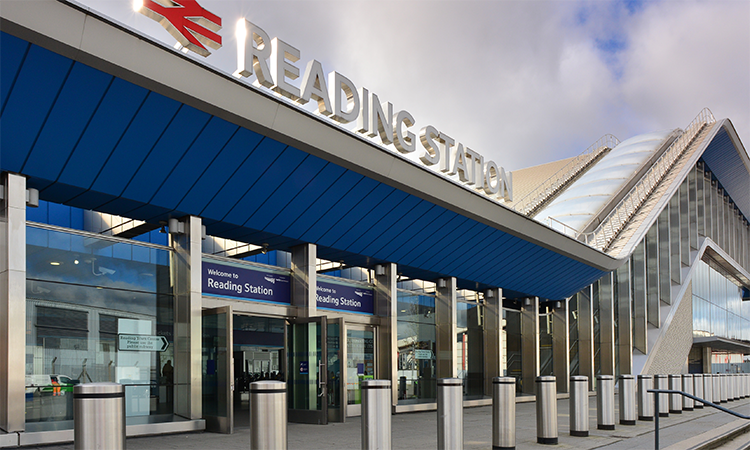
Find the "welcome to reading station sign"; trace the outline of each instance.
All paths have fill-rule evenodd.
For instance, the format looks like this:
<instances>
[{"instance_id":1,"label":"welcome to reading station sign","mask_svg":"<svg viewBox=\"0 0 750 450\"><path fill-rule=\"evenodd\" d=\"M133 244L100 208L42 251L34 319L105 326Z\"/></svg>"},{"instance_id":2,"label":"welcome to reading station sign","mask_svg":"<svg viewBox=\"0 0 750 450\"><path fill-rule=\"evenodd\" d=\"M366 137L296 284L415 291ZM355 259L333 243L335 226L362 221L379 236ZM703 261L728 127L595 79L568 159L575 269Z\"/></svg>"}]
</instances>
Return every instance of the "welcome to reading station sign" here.
<instances>
[{"instance_id":1,"label":"welcome to reading station sign","mask_svg":"<svg viewBox=\"0 0 750 450\"><path fill-rule=\"evenodd\" d=\"M242 267L214 262L203 261L202 294L284 304L291 304L291 276L261 269L252 267ZM373 290L369 288L329 282L317 280L316 307L339 311L369 314L374 314L374 300Z\"/></svg>"}]
</instances>

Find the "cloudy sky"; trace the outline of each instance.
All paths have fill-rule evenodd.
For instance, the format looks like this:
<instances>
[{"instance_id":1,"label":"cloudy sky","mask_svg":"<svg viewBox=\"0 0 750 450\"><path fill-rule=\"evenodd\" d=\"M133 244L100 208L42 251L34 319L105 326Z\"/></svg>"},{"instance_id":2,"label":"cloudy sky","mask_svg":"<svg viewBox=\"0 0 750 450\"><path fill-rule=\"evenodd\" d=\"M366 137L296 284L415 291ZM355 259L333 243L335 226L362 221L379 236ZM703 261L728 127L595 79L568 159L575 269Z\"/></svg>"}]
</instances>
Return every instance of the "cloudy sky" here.
<instances>
[{"instance_id":1,"label":"cloudy sky","mask_svg":"<svg viewBox=\"0 0 750 450\"><path fill-rule=\"evenodd\" d=\"M198 0L202 6L223 18L223 47L207 58L194 57L231 74L236 68L235 21L243 17L300 50L301 71L312 58L321 62L325 73L335 70L394 105L395 111L405 109L415 117L417 129L429 124L510 170L522 168L579 154L604 134L612 134L622 140L644 132L685 127L706 106L718 118L730 118L747 147L750 143L750 0L679 1L452 1L416 0L380 1ZM175 40L156 22L133 11L131 0L79 0L95 9L170 46Z\"/></svg>"}]
</instances>

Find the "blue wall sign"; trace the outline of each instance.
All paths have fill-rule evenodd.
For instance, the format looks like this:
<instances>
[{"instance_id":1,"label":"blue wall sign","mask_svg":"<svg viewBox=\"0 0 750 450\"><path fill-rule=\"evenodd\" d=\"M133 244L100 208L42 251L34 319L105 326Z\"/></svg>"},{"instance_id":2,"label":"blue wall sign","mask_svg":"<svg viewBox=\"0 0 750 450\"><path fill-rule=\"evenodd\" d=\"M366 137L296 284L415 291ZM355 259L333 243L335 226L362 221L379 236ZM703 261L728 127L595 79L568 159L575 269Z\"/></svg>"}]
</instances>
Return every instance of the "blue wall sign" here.
<instances>
[{"instance_id":1,"label":"blue wall sign","mask_svg":"<svg viewBox=\"0 0 750 450\"><path fill-rule=\"evenodd\" d=\"M276 273L229 265L224 265L211 262L203 261L202 291L204 294L234 297L245 299L290 304L290 276Z\"/></svg>"},{"instance_id":2,"label":"blue wall sign","mask_svg":"<svg viewBox=\"0 0 750 450\"><path fill-rule=\"evenodd\" d=\"M309 375L309 368L308 361L300 361L299 368L299 373L302 375Z\"/></svg>"},{"instance_id":3,"label":"blue wall sign","mask_svg":"<svg viewBox=\"0 0 750 450\"><path fill-rule=\"evenodd\" d=\"M354 286L330 283L318 279L317 284L317 307L342 311L370 314L374 314L374 297L372 289Z\"/></svg>"}]
</instances>

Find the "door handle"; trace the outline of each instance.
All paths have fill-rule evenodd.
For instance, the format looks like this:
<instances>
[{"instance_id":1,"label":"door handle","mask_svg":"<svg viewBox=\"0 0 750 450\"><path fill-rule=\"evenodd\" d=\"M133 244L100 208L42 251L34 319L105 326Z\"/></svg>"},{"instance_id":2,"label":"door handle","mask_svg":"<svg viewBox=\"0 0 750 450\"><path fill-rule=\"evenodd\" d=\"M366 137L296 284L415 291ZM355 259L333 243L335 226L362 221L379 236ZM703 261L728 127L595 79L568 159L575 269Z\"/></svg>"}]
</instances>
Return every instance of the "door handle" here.
<instances>
[{"instance_id":1,"label":"door handle","mask_svg":"<svg viewBox=\"0 0 750 450\"><path fill-rule=\"evenodd\" d=\"M325 371L325 363L321 360L318 364L318 386L320 389L320 393L317 397L321 397L324 395L326 387L326 378L327 374Z\"/></svg>"}]
</instances>

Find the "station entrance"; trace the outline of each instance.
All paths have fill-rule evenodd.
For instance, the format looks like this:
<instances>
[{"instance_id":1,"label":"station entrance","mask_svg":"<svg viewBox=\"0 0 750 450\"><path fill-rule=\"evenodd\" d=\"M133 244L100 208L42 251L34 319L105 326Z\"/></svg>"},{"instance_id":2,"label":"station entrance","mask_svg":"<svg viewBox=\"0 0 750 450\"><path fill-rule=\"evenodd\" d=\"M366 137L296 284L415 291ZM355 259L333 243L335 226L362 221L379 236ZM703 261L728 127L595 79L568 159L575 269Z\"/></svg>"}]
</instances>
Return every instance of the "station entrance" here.
<instances>
[{"instance_id":1,"label":"station entrance","mask_svg":"<svg viewBox=\"0 0 750 450\"><path fill-rule=\"evenodd\" d=\"M235 427L243 428L249 426L249 389L252 382L264 380L276 380L287 382L288 421L296 423L324 424L344 421L346 417L361 415L361 382L376 377L374 326L345 323L343 318L329 318L322 316L307 318L290 318L268 317L232 313L229 306L203 311L203 408L207 431L231 433Z\"/></svg>"}]
</instances>

